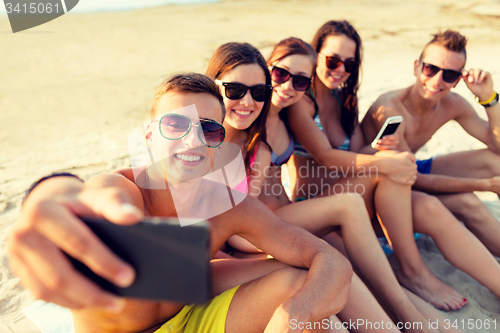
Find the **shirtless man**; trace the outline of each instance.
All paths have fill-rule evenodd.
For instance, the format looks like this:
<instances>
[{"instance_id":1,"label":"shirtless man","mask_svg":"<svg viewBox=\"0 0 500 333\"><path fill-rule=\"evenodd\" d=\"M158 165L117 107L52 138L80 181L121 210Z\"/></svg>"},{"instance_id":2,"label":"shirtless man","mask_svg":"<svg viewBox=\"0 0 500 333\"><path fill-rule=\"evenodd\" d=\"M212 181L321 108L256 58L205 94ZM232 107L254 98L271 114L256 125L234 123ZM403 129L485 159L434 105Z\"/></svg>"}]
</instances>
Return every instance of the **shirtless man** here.
<instances>
[{"instance_id":1,"label":"shirtless man","mask_svg":"<svg viewBox=\"0 0 500 333\"><path fill-rule=\"evenodd\" d=\"M260 262L224 260L212 265L214 295L219 295L207 304L208 308L183 304L134 299L122 299L104 291L75 271L60 249L83 262L96 273L120 286L129 286L134 280L134 270L113 254L86 226L76 215L102 216L117 224L134 224L144 216L177 217L170 188L153 189L143 186L130 168L111 174L99 174L85 184L70 176L53 177L38 184L27 197L19 218L9 238L10 268L37 297L72 309L76 332L169 332L173 329L192 332L300 332L290 324L292 319L301 322L319 321L340 311L347 301L352 272L349 263L333 248L304 230L281 221L259 201L246 197L236 207L210 219L210 242L212 256L233 233L242 236L278 260ZM154 155L163 150L168 155L163 157L165 176L173 183L192 180L209 172L212 154L217 154L217 143L212 144L202 134L201 122L222 123L225 111L219 89L210 78L199 74L187 74L173 77L160 86L155 97L151 118L195 104L199 118L189 118L191 123L184 136L177 139L169 138L155 126L148 128L146 137ZM246 265L255 265L253 270L241 270ZM200 325L201 317L209 324ZM217 196L217 189L210 194Z\"/></svg>"},{"instance_id":2,"label":"shirtless man","mask_svg":"<svg viewBox=\"0 0 500 333\"><path fill-rule=\"evenodd\" d=\"M475 261L473 258L457 257L453 249L464 244L453 244L454 234L461 229L457 220L450 212L463 221L466 225L493 255L500 256L500 224L472 191L491 191L500 194L500 139L500 108L490 73L477 69L465 70L466 52L466 38L455 31L449 30L436 34L424 48L420 57L414 64L415 84L407 88L389 92L379 97L369 109L361 124L367 143L372 141L386 119L391 116L400 115L404 118L397 131L399 138L398 150L416 153L432 136L438 129L450 120L455 120L471 135L487 145L487 149L460 152L440 156L427 160L417 161L418 174L412 195L414 228L418 233L433 229L436 234L431 234L445 257L457 267L469 273L479 280L489 273L465 267L463 263ZM415 280L411 283L411 268L397 275L401 283L432 303L436 305L436 299L432 300L427 290L435 289L433 293L437 298L448 299L454 292L427 282L425 288L419 288ZM489 122L480 118L469 103L462 97L450 91L462 80L485 108ZM498 286L491 282L481 282L489 287L500 298ZM498 270L491 257L492 270ZM441 235L449 235L446 242Z\"/></svg>"},{"instance_id":3,"label":"shirtless man","mask_svg":"<svg viewBox=\"0 0 500 333\"><path fill-rule=\"evenodd\" d=\"M414 73L417 83L407 88L382 94L369 109L362 122L362 126L367 142L371 142L387 117L397 115L403 116L404 122L398 127L399 141L398 150L416 153L428 141L438 129L450 120L455 120L468 133L486 145L486 149L459 152L438 156L427 160L417 161L418 169L418 176L413 189L433 194L475 234L495 256L500 256L500 224L481 201L471 191L490 191L500 194L500 130L500 106L498 102L498 95L494 90L491 74L480 69L465 70L466 54L466 38L455 31L448 30L438 34L425 46L419 59L414 62ZM481 119L470 104L461 96L450 91L462 80L485 108L489 121Z\"/></svg>"}]
</instances>

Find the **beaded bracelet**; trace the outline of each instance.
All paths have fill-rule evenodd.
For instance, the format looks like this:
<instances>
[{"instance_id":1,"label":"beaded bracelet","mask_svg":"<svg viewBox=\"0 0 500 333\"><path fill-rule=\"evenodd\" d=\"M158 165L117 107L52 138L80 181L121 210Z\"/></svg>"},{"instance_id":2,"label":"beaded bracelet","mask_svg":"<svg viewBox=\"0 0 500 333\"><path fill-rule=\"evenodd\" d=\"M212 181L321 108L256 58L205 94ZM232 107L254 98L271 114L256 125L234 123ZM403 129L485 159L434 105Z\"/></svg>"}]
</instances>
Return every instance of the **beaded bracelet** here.
<instances>
[{"instance_id":1,"label":"beaded bracelet","mask_svg":"<svg viewBox=\"0 0 500 333\"><path fill-rule=\"evenodd\" d=\"M73 177L81 181L82 182L84 182L80 177L74 174L67 172L55 172L51 174L43 177L33 183L29 188L23 200L21 205L23 205L26 199L29 195L34 189L37 186L44 181L50 178L66 176L69 177Z\"/></svg>"}]
</instances>

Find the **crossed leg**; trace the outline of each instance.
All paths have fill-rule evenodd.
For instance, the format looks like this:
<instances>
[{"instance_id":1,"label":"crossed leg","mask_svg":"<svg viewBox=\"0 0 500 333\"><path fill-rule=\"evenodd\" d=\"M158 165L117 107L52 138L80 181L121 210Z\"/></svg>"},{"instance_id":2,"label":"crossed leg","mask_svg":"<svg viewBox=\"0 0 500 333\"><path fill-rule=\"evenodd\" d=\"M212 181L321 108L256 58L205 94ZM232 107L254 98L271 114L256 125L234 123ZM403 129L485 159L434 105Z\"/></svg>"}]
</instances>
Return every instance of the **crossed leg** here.
<instances>
[{"instance_id":1,"label":"crossed leg","mask_svg":"<svg viewBox=\"0 0 500 333\"><path fill-rule=\"evenodd\" d=\"M447 208L460 220L464 223L469 230L486 246L491 253L497 256L500 256L500 224L490 211L484 204L475 194L468 192L464 193L436 195L436 196L443 204Z\"/></svg>"},{"instance_id":2,"label":"crossed leg","mask_svg":"<svg viewBox=\"0 0 500 333\"><path fill-rule=\"evenodd\" d=\"M457 193L459 194L439 195L438 197L444 205L464 223L485 245L494 255L500 256L500 222L494 217L486 206L472 193ZM477 150L460 152L438 156L434 159L432 164L431 173L462 178L498 178L500 175L500 156L488 149ZM498 196L500 192L495 187L494 189Z\"/></svg>"},{"instance_id":3,"label":"crossed leg","mask_svg":"<svg viewBox=\"0 0 500 333\"><path fill-rule=\"evenodd\" d=\"M434 158L432 163L431 174L438 174L456 177L471 178L492 178L496 176L500 176L500 156L488 149L483 149L479 150L473 150L441 155Z\"/></svg>"},{"instance_id":4,"label":"crossed leg","mask_svg":"<svg viewBox=\"0 0 500 333\"><path fill-rule=\"evenodd\" d=\"M410 301L401 288L375 235L362 197L356 194L343 194L341 195L330 195L283 206L273 212L283 220L303 228L320 237L339 227L343 237L349 258L363 277L377 294L394 312L399 320L406 322L428 322ZM237 241L241 243L242 239Z\"/></svg>"},{"instance_id":5,"label":"crossed leg","mask_svg":"<svg viewBox=\"0 0 500 333\"><path fill-rule=\"evenodd\" d=\"M470 275L486 287L494 294L500 298L500 280L497 279L500 274L500 265L484 245L462 224L441 203L436 197L420 192L413 191L413 212L415 231L427 234L431 236L445 258L454 266Z\"/></svg>"},{"instance_id":6,"label":"crossed leg","mask_svg":"<svg viewBox=\"0 0 500 333\"><path fill-rule=\"evenodd\" d=\"M386 177L382 176L377 178L340 179L336 184L351 184L362 185L364 191L362 195L368 210L373 212L375 208L381 225L393 248L400 267L396 275L400 283L411 290L424 299L440 309L453 310L460 308L465 304L464 297L453 289L442 282L430 272L421 257L413 236L413 226L411 196L411 190L409 186L401 185L393 182Z\"/></svg>"},{"instance_id":7,"label":"crossed leg","mask_svg":"<svg viewBox=\"0 0 500 333\"><path fill-rule=\"evenodd\" d=\"M431 323L428 327L431 328L436 329L440 332L453 333L463 333L463 331L457 328L454 328L449 325L445 325L445 321L447 318L440 312L435 309L435 307L410 291L403 287L402 289L410 300L415 306L422 315ZM323 238L345 256L347 256L347 252L345 250L344 244L341 237L337 233L333 232ZM353 288L353 283L351 286L351 291ZM348 299L348 304L352 300ZM438 325L434 325L434 323L438 323ZM340 317L340 313L338 316Z\"/></svg>"},{"instance_id":8,"label":"crossed leg","mask_svg":"<svg viewBox=\"0 0 500 333\"><path fill-rule=\"evenodd\" d=\"M331 231L333 226L339 226L343 241L349 258L360 274L384 303L388 305L400 321L407 322L427 322L410 301L404 293L396 278L372 228L370 219L364 205L363 198L357 194L342 194L340 195L330 195L296 203L279 208L275 212L279 217L288 222L299 226L311 232L320 237Z\"/></svg>"},{"instance_id":9,"label":"crossed leg","mask_svg":"<svg viewBox=\"0 0 500 333\"><path fill-rule=\"evenodd\" d=\"M220 282L215 288L215 292L242 284L236 293L230 305L226 322L226 333L263 332L272 315L277 308L300 289L305 280L307 272L300 269L291 268L275 260L261 259L238 259L234 260L219 260L212 267ZM342 322L355 322L360 318L373 323L386 322L384 329L375 329L361 324L355 332L368 333L391 333L400 332L367 288L357 276L353 275L346 305L338 315ZM309 332L349 332L341 326L345 326L334 315L324 319L316 321L319 329L307 331ZM252 278L257 278L252 281L244 283ZM301 324L293 322L296 327ZM262 274L266 275L257 277Z\"/></svg>"}]
</instances>

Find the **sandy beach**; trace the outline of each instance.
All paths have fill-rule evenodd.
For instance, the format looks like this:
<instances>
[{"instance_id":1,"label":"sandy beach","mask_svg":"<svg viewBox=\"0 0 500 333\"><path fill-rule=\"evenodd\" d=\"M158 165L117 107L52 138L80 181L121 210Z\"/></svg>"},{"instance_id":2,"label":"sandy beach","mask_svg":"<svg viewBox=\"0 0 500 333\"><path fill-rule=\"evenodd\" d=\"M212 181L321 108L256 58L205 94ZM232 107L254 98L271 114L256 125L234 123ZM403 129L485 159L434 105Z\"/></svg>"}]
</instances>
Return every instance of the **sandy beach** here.
<instances>
[{"instance_id":1,"label":"sandy beach","mask_svg":"<svg viewBox=\"0 0 500 333\"><path fill-rule=\"evenodd\" d=\"M319 26L329 19L347 19L356 27L364 43L363 80L359 94L361 118L374 100L383 92L408 86L414 82L413 61L418 57L423 46L438 29L454 28L469 38L467 68L479 67L491 72L498 91L500 87L500 1L404 0L359 0L345 1L307 0L225 0L217 3L190 5L172 5L127 11L69 14L30 30L13 34L6 16L0 16L0 158L0 332L39 332L20 311L34 301L32 296L19 285L18 279L10 274L4 243L9 230L18 214L25 191L33 181L55 170L68 170L87 179L99 172L129 166L127 139L131 131L146 119L155 87L166 77L179 72L204 72L211 55L218 45L230 41L249 42L268 55L274 43L293 35L309 42ZM468 298L469 304L459 311L442 313L450 319L496 320L498 330L481 328L463 331L487 333L500 332L500 300L469 276L450 265L439 252L430 237L423 237L418 243L422 256L433 273ZM482 143L470 137L454 122L444 126L416 156L423 158L445 153L485 147ZM480 197L500 220L500 205L497 195L481 192ZM474 100L472 94L461 81L455 90L468 100L485 120L485 112Z\"/></svg>"}]
</instances>

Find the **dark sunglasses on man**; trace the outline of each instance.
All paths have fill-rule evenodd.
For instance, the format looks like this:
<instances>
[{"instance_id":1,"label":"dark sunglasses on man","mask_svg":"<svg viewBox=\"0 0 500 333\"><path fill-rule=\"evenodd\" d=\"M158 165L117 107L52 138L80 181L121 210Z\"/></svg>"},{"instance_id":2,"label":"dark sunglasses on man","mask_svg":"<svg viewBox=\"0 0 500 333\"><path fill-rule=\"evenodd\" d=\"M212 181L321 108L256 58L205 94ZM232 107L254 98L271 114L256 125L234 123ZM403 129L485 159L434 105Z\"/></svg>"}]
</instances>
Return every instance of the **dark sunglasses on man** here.
<instances>
[{"instance_id":1,"label":"dark sunglasses on man","mask_svg":"<svg viewBox=\"0 0 500 333\"><path fill-rule=\"evenodd\" d=\"M425 76L429 77L433 77L434 76L441 71L443 72L442 75L443 80L447 83L453 83L459 79L462 75L462 72L449 69L443 69L437 66L427 63L422 62L422 72Z\"/></svg>"},{"instance_id":2,"label":"dark sunglasses on man","mask_svg":"<svg viewBox=\"0 0 500 333\"><path fill-rule=\"evenodd\" d=\"M276 66L272 66L271 75L271 79L277 83L282 84L286 82L290 79L292 79L292 85L295 90L299 91L303 91L307 90L312 82L311 78L304 75L294 75L285 69Z\"/></svg>"},{"instance_id":3,"label":"dark sunglasses on man","mask_svg":"<svg viewBox=\"0 0 500 333\"><path fill-rule=\"evenodd\" d=\"M268 100L271 94L272 90L272 86L263 84L251 86L247 86L243 84L234 82L223 82L217 79L215 81L217 85L225 87L225 94L227 98L233 100L237 100L243 98L249 89L252 97L256 102L264 102Z\"/></svg>"},{"instance_id":4,"label":"dark sunglasses on man","mask_svg":"<svg viewBox=\"0 0 500 333\"><path fill-rule=\"evenodd\" d=\"M343 63L344 65L345 71L348 73L352 73L356 70L357 66L357 62L353 59L349 59L343 60L336 56L328 56L321 53L325 58L327 68L334 70L339 68Z\"/></svg>"}]
</instances>

